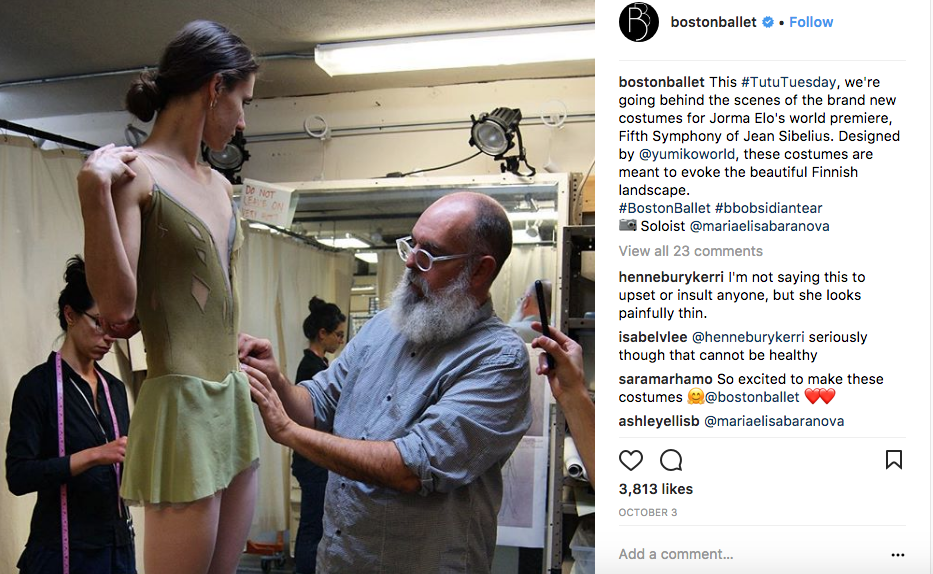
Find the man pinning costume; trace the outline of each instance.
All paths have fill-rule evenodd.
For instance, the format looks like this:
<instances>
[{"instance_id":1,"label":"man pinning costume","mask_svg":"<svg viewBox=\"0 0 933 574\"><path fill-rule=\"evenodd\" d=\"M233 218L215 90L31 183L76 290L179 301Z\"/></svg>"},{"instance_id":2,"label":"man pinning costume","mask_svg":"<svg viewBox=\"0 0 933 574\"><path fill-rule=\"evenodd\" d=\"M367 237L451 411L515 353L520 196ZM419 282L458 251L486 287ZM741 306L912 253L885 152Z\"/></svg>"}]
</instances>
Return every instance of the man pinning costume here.
<instances>
[{"instance_id":1,"label":"man pinning costume","mask_svg":"<svg viewBox=\"0 0 933 574\"><path fill-rule=\"evenodd\" d=\"M496 520L502 496L501 468L531 423L528 356L523 341L494 315L488 291L511 250L512 228L502 207L486 195L457 192L439 199L422 214L408 238L398 240L398 248L407 268L393 296L391 307L370 320L327 371L293 386L279 370L269 342L241 334L239 354L270 437L332 472L327 488L323 536L318 553L318 572L387 572L403 568L406 573L489 572L497 537Z\"/></svg>"}]
</instances>

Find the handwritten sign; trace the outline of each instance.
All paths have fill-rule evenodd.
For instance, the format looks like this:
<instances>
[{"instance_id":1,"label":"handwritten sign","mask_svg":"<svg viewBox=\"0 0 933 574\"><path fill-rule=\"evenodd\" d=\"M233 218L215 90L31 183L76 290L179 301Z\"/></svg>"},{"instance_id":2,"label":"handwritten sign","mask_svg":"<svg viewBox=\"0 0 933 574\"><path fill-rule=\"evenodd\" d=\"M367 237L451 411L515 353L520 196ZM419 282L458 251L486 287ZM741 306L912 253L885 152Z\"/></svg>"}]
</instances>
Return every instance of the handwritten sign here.
<instances>
[{"instance_id":1,"label":"handwritten sign","mask_svg":"<svg viewBox=\"0 0 933 574\"><path fill-rule=\"evenodd\" d=\"M244 178L240 201L240 210L242 217L248 219L285 228L290 226L294 215L297 203L297 196L293 195L294 189L277 185Z\"/></svg>"}]
</instances>

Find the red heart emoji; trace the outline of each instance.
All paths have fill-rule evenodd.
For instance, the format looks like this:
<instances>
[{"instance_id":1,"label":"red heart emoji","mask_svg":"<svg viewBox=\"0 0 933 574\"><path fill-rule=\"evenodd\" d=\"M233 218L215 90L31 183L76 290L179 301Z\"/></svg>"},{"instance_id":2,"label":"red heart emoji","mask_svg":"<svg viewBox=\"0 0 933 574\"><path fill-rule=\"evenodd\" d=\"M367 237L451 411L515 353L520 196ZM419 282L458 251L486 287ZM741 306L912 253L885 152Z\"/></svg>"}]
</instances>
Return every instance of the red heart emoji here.
<instances>
[{"instance_id":1,"label":"red heart emoji","mask_svg":"<svg viewBox=\"0 0 933 574\"><path fill-rule=\"evenodd\" d=\"M808 400L813 404L820 398L820 394L819 389L809 389L809 388L805 390L805 395Z\"/></svg>"},{"instance_id":2,"label":"red heart emoji","mask_svg":"<svg viewBox=\"0 0 933 574\"><path fill-rule=\"evenodd\" d=\"M824 388L820 390L819 397L827 404L832 400L836 392L835 389L828 389Z\"/></svg>"}]
</instances>

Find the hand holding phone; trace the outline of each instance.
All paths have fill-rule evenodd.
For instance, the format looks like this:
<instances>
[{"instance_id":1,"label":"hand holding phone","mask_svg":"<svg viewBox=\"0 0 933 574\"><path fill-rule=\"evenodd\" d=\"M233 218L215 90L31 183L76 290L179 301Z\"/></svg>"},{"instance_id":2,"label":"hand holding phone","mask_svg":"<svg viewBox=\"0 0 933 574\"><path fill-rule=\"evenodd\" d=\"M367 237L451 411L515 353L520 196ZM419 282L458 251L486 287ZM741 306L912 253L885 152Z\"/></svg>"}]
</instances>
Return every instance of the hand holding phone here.
<instances>
[{"instance_id":1,"label":"hand holding phone","mask_svg":"<svg viewBox=\"0 0 933 574\"><path fill-rule=\"evenodd\" d=\"M547 314L547 306L545 298L543 285L541 280L537 280L534 282L539 312L540 321L542 328L542 334L546 337L551 338ZM554 359L552 355L547 352L546 358L548 369L554 369Z\"/></svg>"}]
</instances>

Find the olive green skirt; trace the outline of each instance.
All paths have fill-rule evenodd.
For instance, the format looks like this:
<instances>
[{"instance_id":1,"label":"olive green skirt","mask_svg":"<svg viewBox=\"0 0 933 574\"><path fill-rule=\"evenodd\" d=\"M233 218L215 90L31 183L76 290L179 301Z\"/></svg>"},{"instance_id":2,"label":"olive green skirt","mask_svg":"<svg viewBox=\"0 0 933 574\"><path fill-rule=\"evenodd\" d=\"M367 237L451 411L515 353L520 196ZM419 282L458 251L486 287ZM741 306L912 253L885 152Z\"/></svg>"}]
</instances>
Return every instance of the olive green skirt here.
<instances>
[{"instance_id":1,"label":"olive green skirt","mask_svg":"<svg viewBox=\"0 0 933 574\"><path fill-rule=\"evenodd\" d=\"M181 375L166 375L146 380L143 384L133 412L129 431L121 493L129 504L184 504L208 497L229 486L234 477L245 469L258 464L258 445L256 424L246 376L240 372L231 372L223 381L217 382Z\"/></svg>"}]
</instances>

